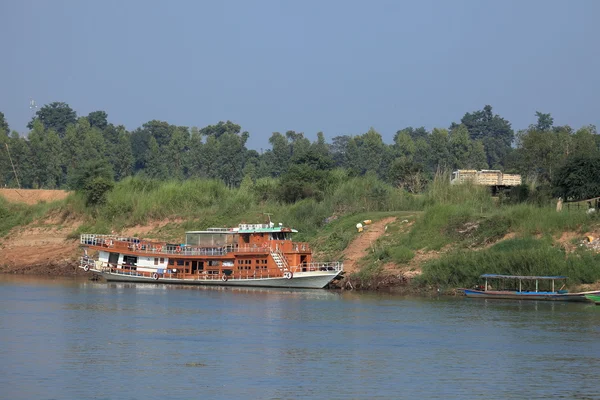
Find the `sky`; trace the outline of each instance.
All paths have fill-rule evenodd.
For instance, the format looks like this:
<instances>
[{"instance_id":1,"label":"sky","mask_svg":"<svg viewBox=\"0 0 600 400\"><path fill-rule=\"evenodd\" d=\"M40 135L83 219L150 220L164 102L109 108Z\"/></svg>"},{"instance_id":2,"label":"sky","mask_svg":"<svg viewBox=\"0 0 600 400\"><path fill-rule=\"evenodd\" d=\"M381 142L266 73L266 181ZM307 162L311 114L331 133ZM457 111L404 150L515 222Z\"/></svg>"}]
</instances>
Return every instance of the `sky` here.
<instances>
[{"instance_id":1,"label":"sky","mask_svg":"<svg viewBox=\"0 0 600 400\"><path fill-rule=\"evenodd\" d=\"M408 126L446 127L466 114L489 104L517 130L535 122L535 111L551 113L557 125L568 124L576 128L590 124L600 126L600 30L597 25L600 14L600 0L522 0L516 1L456 0L372 1L336 0L270 1L256 0L186 1L182 0L162 1L145 0L59 1L0 0L0 107L12 129L25 135L27 122L31 119L30 98L40 106L55 101L67 102L82 117L95 110L107 111L110 122L134 129L153 118L178 125L202 127L229 119L251 133L248 148L269 148L268 139L274 131L296 130L314 141L317 131L323 131L329 143L334 136L363 134L372 126L390 144L396 131Z\"/></svg>"}]
</instances>

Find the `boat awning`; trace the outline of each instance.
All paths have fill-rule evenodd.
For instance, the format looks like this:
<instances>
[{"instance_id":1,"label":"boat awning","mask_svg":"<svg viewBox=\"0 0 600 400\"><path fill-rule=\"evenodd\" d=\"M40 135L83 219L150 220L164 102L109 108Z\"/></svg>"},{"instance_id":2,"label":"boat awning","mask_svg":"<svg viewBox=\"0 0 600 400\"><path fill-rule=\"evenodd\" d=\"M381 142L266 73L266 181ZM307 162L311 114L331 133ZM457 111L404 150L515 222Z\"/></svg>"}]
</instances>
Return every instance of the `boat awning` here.
<instances>
[{"instance_id":1,"label":"boat awning","mask_svg":"<svg viewBox=\"0 0 600 400\"><path fill-rule=\"evenodd\" d=\"M510 279L533 280L565 280L568 278L565 276L518 276L512 275L492 274L484 274L479 277L484 278Z\"/></svg>"}]
</instances>

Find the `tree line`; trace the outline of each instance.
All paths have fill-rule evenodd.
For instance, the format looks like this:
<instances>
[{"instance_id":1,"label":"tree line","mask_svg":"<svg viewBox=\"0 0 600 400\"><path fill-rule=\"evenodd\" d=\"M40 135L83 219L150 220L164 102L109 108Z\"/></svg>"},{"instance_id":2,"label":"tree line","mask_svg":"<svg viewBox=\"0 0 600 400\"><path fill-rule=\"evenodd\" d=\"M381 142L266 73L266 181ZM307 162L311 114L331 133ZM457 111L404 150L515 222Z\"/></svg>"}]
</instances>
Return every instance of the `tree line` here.
<instances>
[{"instance_id":1,"label":"tree line","mask_svg":"<svg viewBox=\"0 0 600 400\"><path fill-rule=\"evenodd\" d=\"M582 198L600 195L600 182L573 189L577 183L573 176L588 168L582 175L594 179L596 161L600 159L600 137L592 125L575 129L568 126L555 126L551 114L536 112L536 123L515 133L509 121L497 114L487 105L480 110L468 112L457 122L453 122L446 128L425 129L409 127L397 130L392 143L384 143L382 136L372 128L362 135L340 135L327 142L323 133L318 131L316 140L311 142L303 133L291 130L284 133L274 132L269 139L270 148L262 152L246 148L250 133L231 121L221 122L201 128L172 125L164 121L153 120L130 132L124 126L111 124L105 111L96 111L81 117L65 102L53 102L40 108L27 126L30 132L24 137L11 129L0 111L0 187L83 189L93 187L108 190L116 182L133 175L160 180L200 178L217 179L232 187L262 179L278 178L280 200L291 202L304 198L322 196L336 171L342 169L350 176L372 174L394 186L413 193L422 193L437 171L460 169L499 169L505 172L518 173L542 186L551 187L554 192L566 196Z\"/></svg>"}]
</instances>

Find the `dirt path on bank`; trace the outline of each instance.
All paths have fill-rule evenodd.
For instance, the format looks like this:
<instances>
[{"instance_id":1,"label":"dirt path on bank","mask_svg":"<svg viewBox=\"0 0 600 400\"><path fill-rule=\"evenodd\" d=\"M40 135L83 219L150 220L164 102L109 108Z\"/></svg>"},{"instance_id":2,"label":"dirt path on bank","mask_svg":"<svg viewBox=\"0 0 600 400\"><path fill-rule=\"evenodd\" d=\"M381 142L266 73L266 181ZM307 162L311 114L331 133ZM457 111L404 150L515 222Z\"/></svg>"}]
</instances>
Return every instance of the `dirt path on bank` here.
<instances>
[{"instance_id":1,"label":"dirt path on bank","mask_svg":"<svg viewBox=\"0 0 600 400\"><path fill-rule=\"evenodd\" d=\"M367 255L372 244L381 236L385 233L385 227L389 224L395 221L398 217L389 217L365 226L365 230L354 239L343 252L344 260L344 270L348 275L358 271L357 262L359 260Z\"/></svg>"}]
</instances>

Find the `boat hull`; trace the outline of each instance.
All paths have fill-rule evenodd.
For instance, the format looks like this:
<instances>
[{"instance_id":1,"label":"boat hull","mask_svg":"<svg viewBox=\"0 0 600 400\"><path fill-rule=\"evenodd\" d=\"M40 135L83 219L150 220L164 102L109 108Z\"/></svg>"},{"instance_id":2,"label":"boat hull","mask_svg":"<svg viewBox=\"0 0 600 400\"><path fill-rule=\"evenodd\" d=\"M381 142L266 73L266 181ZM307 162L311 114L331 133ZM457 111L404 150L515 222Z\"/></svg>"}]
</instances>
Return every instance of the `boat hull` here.
<instances>
[{"instance_id":1,"label":"boat hull","mask_svg":"<svg viewBox=\"0 0 600 400\"><path fill-rule=\"evenodd\" d=\"M595 304L600 306L600 295L596 294L588 294L585 296L587 300L594 302Z\"/></svg>"},{"instance_id":2,"label":"boat hull","mask_svg":"<svg viewBox=\"0 0 600 400\"><path fill-rule=\"evenodd\" d=\"M600 294L600 292L565 293L541 292L528 292L506 291L483 291L471 289L463 289L465 296L473 298L498 299L527 300L558 301L583 302L587 302L586 294Z\"/></svg>"},{"instance_id":3,"label":"boat hull","mask_svg":"<svg viewBox=\"0 0 600 400\"><path fill-rule=\"evenodd\" d=\"M283 277L267 278L245 279L228 279L226 282L219 278L211 279L184 279L165 277L160 277L156 280L151 277L133 275L90 269L90 271L102 276L106 281L121 282L134 282L164 284L175 284L217 286L252 287L268 287L291 288L321 289L325 287L334 279L339 275L339 272L310 272L306 273L300 272L294 274L293 278L287 279Z\"/></svg>"}]
</instances>

